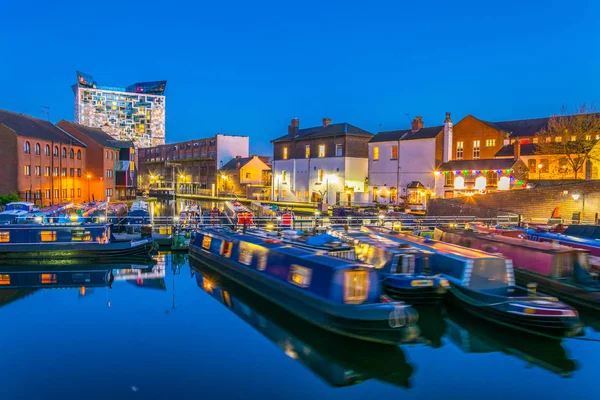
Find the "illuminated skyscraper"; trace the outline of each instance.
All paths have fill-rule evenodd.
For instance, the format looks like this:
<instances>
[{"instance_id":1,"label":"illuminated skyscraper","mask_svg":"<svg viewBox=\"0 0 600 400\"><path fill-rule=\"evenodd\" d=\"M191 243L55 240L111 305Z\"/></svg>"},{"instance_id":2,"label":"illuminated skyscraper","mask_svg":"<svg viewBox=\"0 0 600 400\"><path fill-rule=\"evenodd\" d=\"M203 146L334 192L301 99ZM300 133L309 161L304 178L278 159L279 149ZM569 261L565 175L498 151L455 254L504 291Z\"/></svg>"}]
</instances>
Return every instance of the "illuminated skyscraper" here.
<instances>
[{"instance_id":1,"label":"illuminated skyscraper","mask_svg":"<svg viewBox=\"0 0 600 400\"><path fill-rule=\"evenodd\" d=\"M124 88L118 87L98 86L91 75L77 71L78 83L72 86L75 96L75 122L86 126L102 128L105 132L119 140L130 140L140 147L147 147L165 144L165 103L166 99L164 93L167 81L138 82Z\"/></svg>"}]
</instances>

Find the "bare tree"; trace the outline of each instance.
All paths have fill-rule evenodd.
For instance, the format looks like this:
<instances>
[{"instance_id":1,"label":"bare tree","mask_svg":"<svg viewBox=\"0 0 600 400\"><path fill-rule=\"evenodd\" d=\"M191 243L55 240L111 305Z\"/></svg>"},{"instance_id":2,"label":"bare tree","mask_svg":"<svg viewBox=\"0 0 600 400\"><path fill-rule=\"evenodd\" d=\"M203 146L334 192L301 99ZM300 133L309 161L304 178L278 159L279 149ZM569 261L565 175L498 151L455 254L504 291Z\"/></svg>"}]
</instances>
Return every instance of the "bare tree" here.
<instances>
[{"instance_id":1,"label":"bare tree","mask_svg":"<svg viewBox=\"0 0 600 400\"><path fill-rule=\"evenodd\" d=\"M585 171L585 167L588 161L600 161L600 156L591 150L598 141L597 137L600 133L600 114L595 109L584 104L576 109L574 114L568 114L567 108L563 106L560 114L552 116L549 120L547 126L536 133L535 138L537 137L536 154L543 155L563 163L562 171L560 167L558 173L564 174L568 168L573 171L576 180L580 171Z\"/></svg>"}]
</instances>

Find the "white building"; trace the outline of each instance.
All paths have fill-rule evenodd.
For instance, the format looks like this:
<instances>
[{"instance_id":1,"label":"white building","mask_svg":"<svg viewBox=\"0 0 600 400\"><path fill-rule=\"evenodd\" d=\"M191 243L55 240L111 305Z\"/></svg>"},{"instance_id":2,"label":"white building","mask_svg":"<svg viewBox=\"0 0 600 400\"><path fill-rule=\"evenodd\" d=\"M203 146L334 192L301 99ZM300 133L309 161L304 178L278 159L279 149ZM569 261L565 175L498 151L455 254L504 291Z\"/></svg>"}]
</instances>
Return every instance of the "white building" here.
<instances>
[{"instance_id":1,"label":"white building","mask_svg":"<svg viewBox=\"0 0 600 400\"><path fill-rule=\"evenodd\" d=\"M86 126L102 128L115 139L133 141L136 147L149 147L165 144L165 107L166 99L164 92L166 85L166 81L143 82L135 83L125 88L117 87L97 86L92 76L77 71L78 83L72 86L75 96L75 122Z\"/></svg>"},{"instance_id":2,"label":"white building","mask_svg":"<svg viewBox=\"0 0 600 400\"><path fill-rule=\"evenodd\" d=\"M413 120L411 129L380 132L369 141L369 173L370 201L382 204L401 204L405 195L409 204L414 208L424 207L429 197L433 196L436 190L435 171L437 166L448 160L452 152L452 121L448 112L443 125L424 128L422 117L417 117Z\"/></svg>"},{"instance_id":3,"label":"white building","mask_svg":"<svg viewBox=\"0 0 600 400\"><path fill-rule=\"evenodd\" d=\"M345 204L364 203L368 201L366 182L368 174L368 142L374 134L347 123L332 124L330 118L324 118L321 126L300 129L299 120L295 117L288 128L288 134L272 141L274 148L272 167L273 174L272 185L272 196L273 200L300 202L312 202L332 204Z\"/></svg>"}]
</instances>

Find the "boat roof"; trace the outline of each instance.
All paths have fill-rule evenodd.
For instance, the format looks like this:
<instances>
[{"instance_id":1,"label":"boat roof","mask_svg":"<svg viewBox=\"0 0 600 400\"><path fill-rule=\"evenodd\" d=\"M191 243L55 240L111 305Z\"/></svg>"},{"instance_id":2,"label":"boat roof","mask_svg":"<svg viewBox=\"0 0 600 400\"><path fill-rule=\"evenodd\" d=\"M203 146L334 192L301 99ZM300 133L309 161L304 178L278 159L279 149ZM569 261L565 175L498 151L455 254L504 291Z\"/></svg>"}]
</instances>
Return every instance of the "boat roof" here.
<instances>
[{"instance_id":1,"label":"boat roof","mask_svg":"<svg viewBox=\"0 0 600 400\"><path fill-rule=\"evenodd\" d=\"M405 233L399 233L392 231L384 232L377 229L375 232L383 235L393 241L407 242L416 246L424 248L439 253L444 253L468 259L479 259L483 258L490 259L498 259L502 258L490 253L461 246L438 241L427 238Z\"/></svg>"},{"instance_id":2,"label":"boat roof","mask_svg":"<svg viewBox=\"0 0 600 400\"><path fill-rule=\"evenodd\" d=\"M226 239L239 240L269 249L276 250L281 253L297 257L316 262L335 270L339 269L343 269L350 266L359 265L369 266L365 264L348 260L341 258L327 255L326 252L322 252L293 246L271 238L264 238L232 231L222 228L208 228L199 230L199 233L212 235Z\"/></svg>"},{"instance_id":3,"label":"boat roof","mask_svg":"<svg viewBox=\"0 0 600 400\"><path fill-rule=\"evenodd\" d=\"M65 224L12 224L0 225L0 231L12 230L23 229L31 230L35 229L46 230L50 231L51 230L71 228L83 228L87 229L98 228L105 228L108 226L104 224L86 224L69 223Z\"/></svg>"},{"instance_id":4,"label":"boat roof","mask_svg":"<svg viewBox=\"0 0 600 400\"><path fill-rule=\"evenodd\" d=\"M402 243L400 243L386 238L378 235L374 235L370 233L358 231L352 232L345 232L341 233L341 234L357 240L361 243L370 245L376 247L383 248L387 251L391 253L405 253L408 251L417 251L421 253L427 253L431 254L431 251L416 247L410 244L409 243L409 247L403 248L398 246Z\"/></svg>"}]
</instances>

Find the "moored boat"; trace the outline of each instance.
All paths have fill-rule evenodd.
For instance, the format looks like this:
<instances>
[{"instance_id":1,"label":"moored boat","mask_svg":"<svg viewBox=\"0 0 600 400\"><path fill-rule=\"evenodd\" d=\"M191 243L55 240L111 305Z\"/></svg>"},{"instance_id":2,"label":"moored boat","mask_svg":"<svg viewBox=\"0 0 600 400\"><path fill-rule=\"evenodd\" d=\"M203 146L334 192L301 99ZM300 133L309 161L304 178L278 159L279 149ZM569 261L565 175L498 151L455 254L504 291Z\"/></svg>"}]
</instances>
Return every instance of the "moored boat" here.
<instances>
[{"instance_id":1,"label":"moored boat","mask_svg":"<svg viewBox=\"0 0 600 400\"><path fill-rule=\"evenodd\" d=\"M535 242L510 237L478 233L466 230L438 228L435 234L435 238L443 241L494 253L499 253L512 260L515 270L516 282L523 285L534 283L546 293L557 297L578 307L585 307L595 310L600 310L600 281L596 280L590 272L587 251L554 243Z\"/></svg>"},{"instance_id":2,"label":"moored boat","mask_svg":"<svg viewBox=\"0 0 600 400\"><path fill-rule=\"evenodd\" d=\"M66 268L42 267L24 269L19 265L12 267L4 267L0 268L0 289L40 288L97 287L111 286L114 280L113 267L109 265L105 266L82 267L72 266Z\"/></svg>"},{"instance_id":3,"label":"moored boat","mask_svg":"<svg viewBox=\"0 0 600 400\"><path fill-rule=\"evenodd\" d=\"M71 225L24 225L12 224L0 227L0 262L33 260L40 259L92 259L109 262L119 257L150 258L157 246L151 238L146 238L129 242L115 242L110 226L101 224Z\"/></svg>"},{"instance_id":4,"label":"moored boat","mask_svg":"<svg viewBox=\"0 0 600 400\"><path fill-rule=\"evenodd\" d=\"M230 222L235 225L244 225L248 226L253 225L253 213L245 206L239 202L235 201L226 201L225 204L224 211L225 215L229 218Z\"/></svg>"},{"instance_id":5,"label":"moored boat","mask_svg":"<svg viewBox=\"0 0 600 400\"><path fill-rule=\"evenodd\" d=\"M5 209L6 210L0 213L0 224L11 224L16 223L19 217L23 217L38 210L33 203L27 202L13 202L7 204Z\"/></svg>"},{"instance_id":6,"label":"moored boat","mask_svg":"<svg viewBox=\"0 0 600 400\"><path fill-rule=\"evenodd\" d=\"M213 228L198 230L190 247L190 256L215 269L260 295L278 304L294 315L333 332L351 337L374 342L393 344L416 339L418 333L416 312L409 305L382 297L380 282L376 270L370 266L287 245L224 229Z\"/></svg>"},{"instance_id":7,"label":"moored boat","mask_svg":"<svg viewBox=\"0 0 600 400\"><path fill-rule=\"evenodd\" d=\"M451 299L471 314L492 322L531 333L553 337L573 336L581 334L583 326L576 310L552 297L533 291L515 285L514 271L510 260L485 252L408 234L402 234L379 228L367 228L371 232L400 243L406 243L432 252L430 259L430 268L433 273L438 273L447 278L451 285Z\"/></svg>"},{"instance_id":8,"label":"moored boat","mask_svg":"<svg viewBox=\"0 0 600 400\"><path fill-rule=\"evenodd\" d=\"M589 251L590 254L595 257L600 257L600 241L594 238L582 236L575 236L569 233L575 232L580 233L580 230L573 230L571 226L562 233L551 232L541 229L527 229L526 233L528 238L533 241L540 242L556 242L562 245L583 249Z\"/></svg>"}]
</instances>

